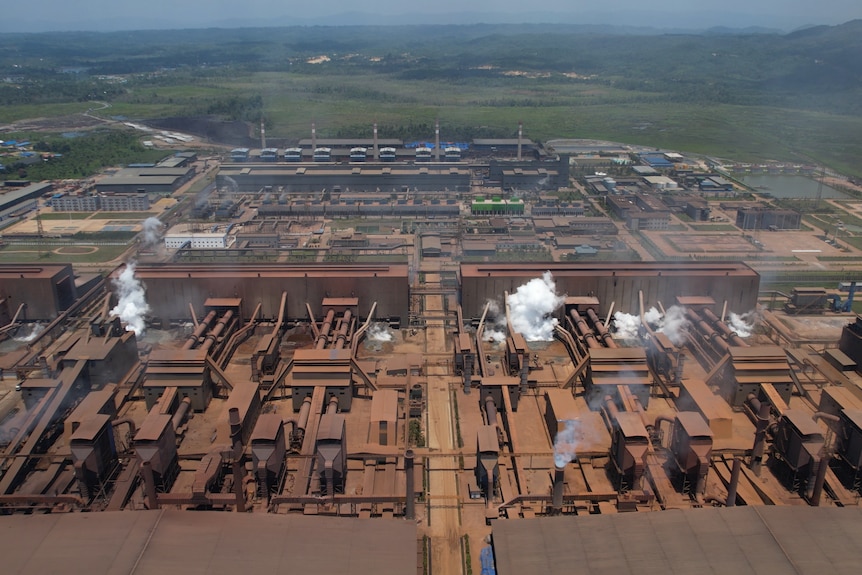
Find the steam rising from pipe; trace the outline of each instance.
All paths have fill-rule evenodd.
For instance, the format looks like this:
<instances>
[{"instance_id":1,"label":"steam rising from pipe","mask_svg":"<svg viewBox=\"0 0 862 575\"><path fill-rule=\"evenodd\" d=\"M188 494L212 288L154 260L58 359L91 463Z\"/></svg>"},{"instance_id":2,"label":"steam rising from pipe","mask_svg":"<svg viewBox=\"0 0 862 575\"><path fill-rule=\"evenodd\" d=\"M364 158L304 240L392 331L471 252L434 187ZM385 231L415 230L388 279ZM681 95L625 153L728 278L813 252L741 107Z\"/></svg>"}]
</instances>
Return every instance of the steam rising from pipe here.
<instances>
[{"instance_id":1,"label":"steam rising from pipe","mask_svg":"<svg viewBox=\"0 0 862 575\"><path fill-rule=\"evenodd\" d=\"M740 315L733 312L728 313L728 326L737 333L740 337L745 338L752 335L756 320L754 312L745 313Z\"/></svg>"},{"instance_id":2,"label":"steam rising from pipe","mask_svg":"<svg viewBox=\"0 0 862 575\"><path fill-rule=\"evenodd\" d=\"M689 323L685 316L685 308L678 306L672 306L666 310L665 316L653 306L644 313L644 320L657 332L664 333L674 345L680 346L685 344L687 340L687 332ZM614 315L614 336L620 339L638 339L641 325L640 316L617 311Z\"/></svg>"},{"instance_id":3,"label":"steam rising from pipe","mask_svg":"<svg viewBox=\"0 0 862 575\"><path fill-rule=\"evenodd\" d=\"M578 439L578 429L580 425L580 421L575 419L565 420L565 428L559 429L554 441L554 463L557 468L563 468L577 457L576 450Z\"/></svg>"},{"instance_id":4,"label":"steam rising from pipe","mask_svg":"<svg viewBox=\"0 0 862 575\"><path fill-rule=\"evenodd\" d=\"M28 343L34 340L45 330L45 325L38 323L33 323L19 328L16 330L16 334L12 337L13 341L23 343Z\"/></svg>"},{"instance_id":5,"label":"steam rising from pipe","mask_svg":"<svg viewBox=\"0 0 862 575\"><path fill-rule=\"evenodd\" d=\"M507 331L505 317L500 308L500 304L495 301L491 300L487 302L488 304L488 315L482 337L483 341L498 344L505 342Z\"/></svg>"},{"instance_id":6,"label":"steam rising from pipe","mask_svg":"<svg viewBox=\"0 0 862 575\"><path fill-rule=\"evenodd\" d=\"M153 247L161 240L164 224L156 217L149 217L142 223L143 243L144 247Z\"/></svg>"},{"instance_id":7,"label":"steam rising from pipe","mask_svg":"<svg viewBox=\"0 0 862 575\"><path fill-rule=\"evenodd\" d=\"M549 316L563 304L565 298L556 294L554 281L550 271L546 271L541 278L535 278L523 285L518 287L515 293L509 295L507 301L513 329L524 337L526 341L553 341L553 331L559 320Z\"/></svg>"},{"instance_id":8,"label":"steam rising from pipe","mask_svg":"<svg viewBox=\"0 0 862 575\"><path fill-rule=\"evenodd\" d=\"M120 275L111 282L118 295L119 300L117 305L112 309L110 313L119 317L126 325L126 330L135 332L136 336L142 335L145 330L145 315L151 310L147 303L143 286L135 275L135 263L129 263Z\"/></svg>"},{"instance_id":9,"label":"steam rising from pipe","mask_svg":"<svg viewBox=\"0 0 862 575\"><path fill-rule=\"evenodd\" d=\"M366 338L372 341L382 343L392 342L394 340L394 336L385 323L374 323L368 330Z\"/></svg>"}]
</instances>

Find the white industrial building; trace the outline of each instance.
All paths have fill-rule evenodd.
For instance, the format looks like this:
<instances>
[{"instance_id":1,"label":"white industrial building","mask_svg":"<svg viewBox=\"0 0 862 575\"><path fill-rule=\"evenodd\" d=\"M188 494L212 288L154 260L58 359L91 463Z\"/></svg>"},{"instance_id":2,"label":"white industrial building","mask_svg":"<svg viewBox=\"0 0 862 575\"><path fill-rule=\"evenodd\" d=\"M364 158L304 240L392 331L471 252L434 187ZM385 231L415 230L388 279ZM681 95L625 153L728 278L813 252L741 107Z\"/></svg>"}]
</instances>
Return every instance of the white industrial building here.
<instances>
[{"instance_id":1,"label":"white industrial building","mask_svg":"<svg viewBox=\"0 0 862 575\"><path fill-rule=\"evenodd\" d=\"M234 236L230 235L226 232L205 233L201 232L184 232L182 233L170 233L166 235L164 239L166 248L171 249L178 249L184 246L194 249L224 249L229 247L233 244Z\"/></svg>"}]
</instances>

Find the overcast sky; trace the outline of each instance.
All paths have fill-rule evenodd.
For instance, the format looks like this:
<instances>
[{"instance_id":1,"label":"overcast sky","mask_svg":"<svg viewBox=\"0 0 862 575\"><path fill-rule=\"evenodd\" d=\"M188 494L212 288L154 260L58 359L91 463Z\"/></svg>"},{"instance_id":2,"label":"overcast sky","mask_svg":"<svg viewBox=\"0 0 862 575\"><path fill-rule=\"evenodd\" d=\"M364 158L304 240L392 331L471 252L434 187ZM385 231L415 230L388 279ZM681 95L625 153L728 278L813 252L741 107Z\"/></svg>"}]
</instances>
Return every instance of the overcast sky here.
<instances>
[{"instance_id":1,"label":"overcast sky","mask_svg":"<svg viewBox=\"0 0 862 575\"><path fill-rule=\"evenodd\" d=\"M608 0L587 2L583 0L544 0L534 3L517 0L365 0L361 2L343 0L309 1L283 0L42 0L32 2L8 1L0 13L0 32L22 32L56 30L115 30L122 29L223 27L300 24L395 23L556 22L587 24L615 24L671 28L709 28L715 26L742 28L758 26L789 30L809 24L837 24L862 17L862 0L724 0L705 5L695 0Z\"/></svg>"}]
</instances>

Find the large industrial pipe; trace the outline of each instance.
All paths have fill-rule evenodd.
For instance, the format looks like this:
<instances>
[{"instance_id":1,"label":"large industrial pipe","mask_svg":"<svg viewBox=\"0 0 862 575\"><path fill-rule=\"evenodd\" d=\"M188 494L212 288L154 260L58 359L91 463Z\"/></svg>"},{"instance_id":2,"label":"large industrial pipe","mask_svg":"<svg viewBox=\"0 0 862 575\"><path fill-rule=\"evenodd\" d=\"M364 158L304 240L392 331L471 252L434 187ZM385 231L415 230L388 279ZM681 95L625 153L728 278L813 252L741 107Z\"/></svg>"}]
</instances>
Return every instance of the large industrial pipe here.
<instances>
[{"instance_id":1,"label":"large industrial pipe","mask_svg":"<svg viewBox=\"0 0 862 575\"><path fill-rule=\"evenodd\" d=\"M337 413L338 405L338 399L336 396L332 396L329 401L326 411L326 414L333 414Z\"/></svg>"},{"instance_id":2,"label":"large industrial pipe","mask_svg":"<svg viewBox=\"0 0 862 575\"><path fill-rule=\"evenodd\" d=\"M611 335L609 331L602 322L594 310L591 308L586 311L588 317L599 337L603 341L605 346L609 348L617 348L618 346Z\"/></svg>"},{"instance_id":3,"label":"large industrial pipe","mask_svg":"<svg viewBox=\"0 0 862 575\"><path fill-rule=\"evenodd\" d=\"M225 331L226 327L231 320L234 312L228 309L218 322L211 332L206 335L205 340L201 347L202 350L208 351L223 333Z\"/></svg>"},{"instance_id":4,"label":"large industrial pipe","mask_svg":"<svg viewBox=\"0 0 862 575\"><path fill-rule=\"evenodd\" d=\"M136 430L136 425L134 421L131 417L123 417L115 420L111 423L112 427L117 427L126 423L129 427L129 437L134 437Z\"/></svg>"},{"instance_id":5,"label":"large industrial pipe","mask_svg":"<svg viewBox=\"0 0 862 575\"><path fill-rule=\"evenodd\" d=\"M348 331L350 326L352 315L351 310L346 310L343 316L334 347L336 349L342 349L346 340Z\"/></svg>"},{"instance_id":6,"label":"large industrial pipe","mask_svg":"<svg viewBox=\"0 0 862 575\"><path fill-rule=\"evenodd\" d=\"M309 418L312 401L311 397L306 397L303 401L303 403L300 409L296 427L300 431L305 432Z\"/></svg>"},{"instance_id":7,"label":"large industrial pipe","mask_svg":"<svg viewBox=\"0 0 862 575\"><path fill-rule=\"evenodd\" d=\"M553 483L552 502L551 509L553 514L558 514L562 513L564 485L564 474L565 468L563 467L555 466Z\"/></svg>"},{"instance_id":8,"label":"large industrial pipe","mask_svg":"<svg viewBox=\"0 0 862 575\"><path fill-rule=\"evenodd\" d=\"M182 349L185 350L193 349L197 345L201 338L217 315L216 310L211 310L204 319L204 320L197 325L192 334L190 334Z\"/></svg>"},{"instance_id":9,"label":"large industrial pipe","mask_svg":"<svg viewBox=\"0 0 862 575\"><path fill-rule=\"evenodd\" d=\"M498 426L497 417L497 407L493 399L490 395L485 398L485 408L487 424L489 425Z\"/></svg>"},{"instance_id":10,"label":"large industrial pipe","mask_svg":"<svg viewBox=\"0 0 862 575\"><path fill-rule=\"evenodd\" d=\"M147 501L147 505L150 510L154 510L159 508L156 490L154 474L152 469L152 465L150 461L143 461L141 469L141 474Z\"/></svg>"},{"instance_id":11,"label":"large industrial pipe","mask_svg":"<svg viewBox=\"0 0 862 575\"><path fill-rule=\"evenodd\" d=\"M708 308L703 308L702 313L706 320L716 327L733 346L740 347L749 347L749 344L742 338L723 321L719 318Z\"/></svg>"},{"instance_id":12,"label":"large industrial pipe","mask_svg":"<svg viewBox=\"0 0 862 575\"><path fill-rule=\"evenodd\" d=\"M726 502L726 507L731 507L735 506L738 487L741 471L742 462L741 458L734 458L733 466L731 473L730 482L728 486L728 492Z\"/></svg>"},{"instance_id":13,"label":"large industrial pipe","mask_svg":"<svg viewBox=\"0 0 862 575\"><path fill-rule=\"evenodd\" d=\"M327 312L316 343L316 349L321 350L325 348L328 339L335 313L331 308Z\"/></svg>"},{"instance_id":14,"label":"large industrial pipe","mask_svg":"<svg viewBox=\"0 0 862 575\"><path fill-rule=\"evenodd\" d=\"M570 316L578 331L589 349L594 349L602 347L596 339L594 334L587 325L584 319L580 315L575 308L570 310Z\"/></svg>"},{"instance_id":15,"label":"large industrial pipe","mask_svg":"<svg viewBox=\"0 0 862 575\"><path fill-rule=\"evenodd\" d=\"M718 332L714 329L700 316L694 310L688 309L686 313L691 323L695 325L703 338L708 341L713 343L714 346L718 347L721 354L728 354L731 346L722 338Z\"/></svg>"},{"instance_id":16,"label":"large industrial pipe","mask_svg":"<svg viewBox=\"0 0 862 575\"><path fill-rule=\"evenodd\" d=\"M172 425L175 431L180 427L186 416L190 408L191 404L191 400L188 396L183 398L178 407L172 418Z\"/></svg>"},{"instance_id":17,"label":"large industrial pipe","mask_svg":"<svg viewBox=\"0 0 862 575\"><path fill-rule=\"evenodd\" d=\"M414 459L414 453L412 449L408 449L405 453L404 466L406 478L405 520L414 520L415 516L415 488Z\"/></svg>"}]
</instances>

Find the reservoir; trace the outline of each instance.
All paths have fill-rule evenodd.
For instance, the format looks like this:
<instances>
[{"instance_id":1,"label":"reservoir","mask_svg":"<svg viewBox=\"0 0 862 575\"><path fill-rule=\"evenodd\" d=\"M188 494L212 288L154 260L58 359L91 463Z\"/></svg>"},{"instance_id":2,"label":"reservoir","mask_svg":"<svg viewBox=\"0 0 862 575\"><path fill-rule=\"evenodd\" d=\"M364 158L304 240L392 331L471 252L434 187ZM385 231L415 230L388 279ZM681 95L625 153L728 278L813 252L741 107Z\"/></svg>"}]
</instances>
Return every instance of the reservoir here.
<instances>
[{"instance_id":1,"label":"reservoir","mask_svg":"<svg viewBox=\"0 0 862 575\"><path fill-rule=\"evenodd\" d=\"M741 180L747 185L759 192L767 193L776 198L791 198L795 199L808 198L813 199L817 197L819 184L816 180L801 176L773 175L745 175ZM823 184L821 198L836 199L851 198L847 194Z\"/></svg>"}]
</instances>

